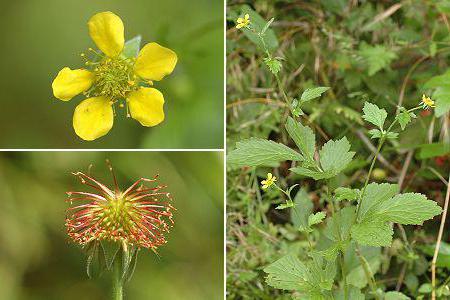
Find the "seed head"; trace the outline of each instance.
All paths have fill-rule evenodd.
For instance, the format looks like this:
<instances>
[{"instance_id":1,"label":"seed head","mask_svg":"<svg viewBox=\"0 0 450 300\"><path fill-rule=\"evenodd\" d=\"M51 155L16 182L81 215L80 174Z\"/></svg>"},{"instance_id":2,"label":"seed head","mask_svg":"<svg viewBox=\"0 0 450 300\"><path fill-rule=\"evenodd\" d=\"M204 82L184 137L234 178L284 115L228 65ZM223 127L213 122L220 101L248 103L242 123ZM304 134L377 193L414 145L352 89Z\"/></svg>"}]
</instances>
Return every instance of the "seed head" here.
<instances>
[{"instance_id":1,"label":"seed head","mask_svg":"<svg viewBox=\"0 0 450 300\"><path fill-rule=\"evenodd\" d=\"M163 191L166 187L158 184L156 175L153 179L141 178L123 192L119 188L111 166L109 165L114 181L114 189L111 189L94 178L81 172L71 173L80 179L81 183L96 191L94 192L73 191L67 193L69 197L67 201L71 204L80 203L67 209L66 223L67 233L73 241L83 246L93 241L108 241L119 242L125 246L145 247L155 251L160 246L166 243L165 235L173 225L172 212L175 208L170 204L171 200L170 194Z\"/></svg>"}]
</instances>

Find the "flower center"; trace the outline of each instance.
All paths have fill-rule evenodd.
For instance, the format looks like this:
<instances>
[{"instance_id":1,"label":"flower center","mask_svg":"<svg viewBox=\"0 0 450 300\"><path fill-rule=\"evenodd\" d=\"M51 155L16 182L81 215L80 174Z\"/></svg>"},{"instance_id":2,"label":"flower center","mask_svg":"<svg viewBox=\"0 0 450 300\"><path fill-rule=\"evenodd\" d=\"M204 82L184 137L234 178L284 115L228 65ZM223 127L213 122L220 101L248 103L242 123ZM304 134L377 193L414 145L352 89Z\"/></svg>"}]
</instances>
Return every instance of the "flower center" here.
<instances>
[{"instance_id":1,"label":"flower center","mask_svg":"<svg viewBox=\"0 0 450 300\"><path fill-rule=\"evenodd\" d=\"M103 213L104 218L102 222L102 226L108 234L103 238L123 237L121 233L126 232L129 228L134 226L131 217L132 213L130 209L132 205L129 201L126 201L119 193L114 199L110 199L104 208Z\"/></svg>"},{"instance_id":2,"label":"flower center","mask_svg":"<svg viewBox=\"0 0 450 300\"><path fill-rule=\"evenodd\" d=\"M105 96L114 101L125 98L129 92L137 89L136 79L133 72L134 60L133 58L122 58L120 57L114 58L104 57L94 69L95 79L95 87L93 92L95 96Z\"/></svg>"}]
</instances>

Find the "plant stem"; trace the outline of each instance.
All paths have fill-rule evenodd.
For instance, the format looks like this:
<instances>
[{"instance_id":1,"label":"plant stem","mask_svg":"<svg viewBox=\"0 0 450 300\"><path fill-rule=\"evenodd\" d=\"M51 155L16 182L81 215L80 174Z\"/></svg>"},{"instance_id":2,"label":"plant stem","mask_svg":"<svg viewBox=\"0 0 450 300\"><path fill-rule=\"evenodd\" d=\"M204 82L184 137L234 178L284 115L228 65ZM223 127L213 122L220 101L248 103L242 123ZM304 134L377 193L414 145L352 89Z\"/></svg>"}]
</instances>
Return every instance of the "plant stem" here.
<instances>
[{"instance_id":1,"label":"plant stem","mask_svg":"<svg viewBox=\"0 0 450 300\"><path fill-rule=\"evenodd\" d=\"M112 283L113 295L112 299L115 300L122 300L123 298L123 291L122 272L121 273L122 269L121 263L122 257L118 252L113 263L113 272L112 277L113 281Z\"/></svg>"},{"instance_id":2,"label":"plant stem","mask_svg":"<svg viewBox=\"0 0 450 300\"><path fill-rule=\"evenodd\" d=\"M339 253L341 269L343 279L344 287L344 298L345 300L349 300L348 289L346 275L347 277L345 266L344 255L341 251L341 253Z\"/></svg>"},{"instance_id":3,"label":"plant stem","mask_svg":"<svg viewBox=\"0 0 450 300\"><path fill-rule=\"evenodd\" d=\"M449 173L449 178L447 186L447 190L445 200L443 213L442 214L440 226L434 253L432 261L432 268L431 266L432 272L432 300L436 300L436 264L439 252L441 242L445 225L445 224L448 208L450 197L450 175Z\"/></svg>"}]
</instances>

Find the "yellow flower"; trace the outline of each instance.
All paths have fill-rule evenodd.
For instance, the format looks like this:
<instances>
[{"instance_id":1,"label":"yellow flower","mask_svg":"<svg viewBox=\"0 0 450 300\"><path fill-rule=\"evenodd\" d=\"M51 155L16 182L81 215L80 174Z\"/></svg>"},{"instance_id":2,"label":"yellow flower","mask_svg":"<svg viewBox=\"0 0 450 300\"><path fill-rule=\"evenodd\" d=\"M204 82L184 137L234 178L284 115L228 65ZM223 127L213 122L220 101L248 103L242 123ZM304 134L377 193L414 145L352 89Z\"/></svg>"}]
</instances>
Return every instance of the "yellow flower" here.
<instances>
[{"instance_id":1,"label":"yellow flower","mask_svg":"<svg viewBox=\"0 0 450 300\"><path fill-rule=\"evenodd\" d=\"M434 108L435 106L435 102L429 97L423 94L421 103L423 107L423 109Z\"/></svg>"},{"instance_id":2,"label":"yellow flower","mask_svg":"<svg viewBox=\"0 0 450 300\"><path fill-rule=\"evenodd\" d=\"M102 12L93 16L88 23L89 34L101 52L90 49L94 56L91 60L85 53L80 56L86 60L86 69L71 69L66 67L61 70L53 81L52 86L54 97L67 102L82 92L88 98L84 100L76 107L73 117L73 126L77 135L85 140L91 141L107 134L113 125L116 103L119 108L126 106L130 116L138 121L144 126L156 126L164 120L164 98L161 92L154 88L150 88L150 82L161 80L173 71L177 62L177 55L171 50L153 42L145 45L136 57L126 57L123 53L125 43L123 22L118 16L111 12Z\"/></svg>"},{"instance_id":3,"label":"yellow flower","mask_svg":"<svg viewBox=\"0 0 450 300\"><path fill-rule=\"evenodd\" d=\"M247 28L250 23L250 19L249 14L245 14L244 18L240 17L238 18L236 24L237 22L236 28L240 29L241 28L245 27Z\"/></svg>"},{"instance_id":4,"label":"yellow flower","mask_svg":"<svg viewBox=\"0 0 450 300\"><path fill-rule=\"evenodd\" d=\"M266 189L273 185L276 181L277 179L276 177L271 174L273 173L268 173L267 176L266 180L261 181L262 189Z\"/></svg>"}]
</instances>

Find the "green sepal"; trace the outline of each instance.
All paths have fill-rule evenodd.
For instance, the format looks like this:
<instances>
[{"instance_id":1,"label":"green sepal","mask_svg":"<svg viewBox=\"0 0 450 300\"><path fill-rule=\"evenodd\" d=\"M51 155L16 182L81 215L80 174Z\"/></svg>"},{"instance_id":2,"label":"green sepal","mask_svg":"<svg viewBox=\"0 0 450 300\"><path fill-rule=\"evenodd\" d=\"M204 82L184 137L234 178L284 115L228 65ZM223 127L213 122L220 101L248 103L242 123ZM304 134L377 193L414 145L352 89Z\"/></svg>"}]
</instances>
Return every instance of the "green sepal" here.
<instances>
[{"instance_id":1,"label":"green sepal","mask_svg":"<svg viewBox=\"0 0 450 300\"><path fill-rule=\"evenodd\" d=\"M125 42L125 44L121 55L128 58L137 57L138 54L140 50L141 41L142 39L141 35L138 35Z\"/></svg>"},{"instance_id":2,"label":"green sepal","mask_svg":"<svg viewBox=\"0 0 450 300\"><path fill-rule=\"evenodd\" d=\"M106 267L106 264L103 251L102 250L99 242L95 241L88 244L86 248L87 254L88 256L86 262L86 271L89 278L97 278L102 274Z\"/></svg>"},{"instance_id":3,"label":"green sepal","mask_svg":"<svg viewBox=\"0 0 450 300\"><path fill-rule=\"evenodd\" d=\"M121 247L121 243L103 240L100 243L103 250L106 267L107 270L111 270L114 260L118 252Z\"/></svg>"}]
</instances>

